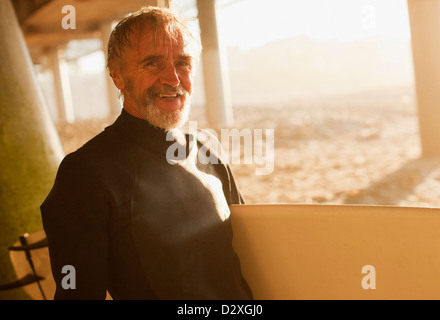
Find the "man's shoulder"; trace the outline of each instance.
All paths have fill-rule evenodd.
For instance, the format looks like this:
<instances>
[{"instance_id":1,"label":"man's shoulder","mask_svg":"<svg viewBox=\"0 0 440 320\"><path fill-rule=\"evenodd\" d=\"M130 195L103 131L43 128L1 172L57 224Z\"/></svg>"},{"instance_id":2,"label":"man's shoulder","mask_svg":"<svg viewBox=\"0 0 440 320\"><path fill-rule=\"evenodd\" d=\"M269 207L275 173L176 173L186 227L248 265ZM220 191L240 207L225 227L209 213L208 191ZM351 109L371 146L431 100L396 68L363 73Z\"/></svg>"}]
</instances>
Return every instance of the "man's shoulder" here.
<instances>
[{"instance_id":1,"label":"man's shoulder","mask_svg":"<svg viewBox=\"0 0 440 320\"><path fill-rule=\"evenodd\" d=\"M102 131L97 135L86 142L76 150L68 154L64 159L72 159L70 160L78 159L76 160L84 159L84 160L88 159L92 160L97 158L95 156L105 152L110 147L111 143L111 139L106 131Z\"/></svg>"},{"instance_id":2,"label":"man's shoulder","mask_svg":"<svg viewBox=\"0 0 440 320\"><path fill-rule=\"evenodd\" d=\"M93 170L113 161L118 161L118 158L128 154L131 146L128 144L112 130L111 125L104 130L76 150L70 153L63 159L62 164L69 167L80 167L84 169L89 168Z\"/></svg>"}]
</instances>

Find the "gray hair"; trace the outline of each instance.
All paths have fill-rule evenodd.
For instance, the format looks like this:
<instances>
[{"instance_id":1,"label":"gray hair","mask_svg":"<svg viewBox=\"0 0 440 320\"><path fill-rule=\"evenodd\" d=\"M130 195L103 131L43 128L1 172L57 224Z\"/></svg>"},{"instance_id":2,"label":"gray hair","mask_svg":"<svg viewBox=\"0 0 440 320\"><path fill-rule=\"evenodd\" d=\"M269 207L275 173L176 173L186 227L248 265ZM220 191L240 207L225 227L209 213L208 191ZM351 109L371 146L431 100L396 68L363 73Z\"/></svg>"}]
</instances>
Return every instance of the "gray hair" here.
<instances>
[{"instance_id":1,"label":"gray hair","mask_svg":"<svg viewBox=\"0 0 440 320\"><path fill-rule=\"evenodd\" d=\"M189 44L192 48L194 54L194 58L198 59L202 48L199 40L192 33L186 24L183 23L172 9L155 7L143 7L139 10L132 13L117 23L110 36L108 44L106 65L109 71L117 65L114 63L120 63L127 47L131 46L130 35L146 26L152 26L155 33L162 31L173 39L176 39L178 35L184 35Z\"/></svg>"}]
</instances>

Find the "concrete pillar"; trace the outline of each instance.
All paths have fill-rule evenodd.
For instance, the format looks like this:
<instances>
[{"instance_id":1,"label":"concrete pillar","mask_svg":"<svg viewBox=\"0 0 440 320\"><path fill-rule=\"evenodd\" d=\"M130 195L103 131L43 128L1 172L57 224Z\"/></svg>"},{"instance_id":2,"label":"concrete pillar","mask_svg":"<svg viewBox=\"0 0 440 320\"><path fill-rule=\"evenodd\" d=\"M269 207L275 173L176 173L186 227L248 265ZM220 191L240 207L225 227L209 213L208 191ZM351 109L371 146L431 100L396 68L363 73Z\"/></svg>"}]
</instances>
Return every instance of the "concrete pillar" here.
<instances>
[{"instance_id":1,"label":"concrete pillar","mask_svg":"<svg viewBox=\"0 0 440 320\"><path fill-rule=\"evenodd\" d=\"M423 156L436 156L440 155L440 0L408 0L408 6L411 30L412 43L418 110L421 141Z\"/></svg>"},{"instance_id":2,"label":"concrete pillar","mask_svg":"<svg viewBox=\"0 0 440 320\"><path fill-rule=\"evenodd\" d=\"M62 148L41 90L38 86L31 59L10 1L0 1L0 158L0 284L8 283L16 280L15 274L12 267L7 248L17 241L19 235L28 232L33 232L42 229L41 218L39 207L44 200L53 184L57 168L63 155ZM24 298L24 292L19 290L0 292L0 299L13 299Z\"/></svg>"},{"instance_id":3,"label":"concrete pillar","mask_svg":"<svg viewBox=\"0 0 440 320\"><path fill-rule=\"evenodd\" d=\"M119 94L118 90L114 84L113 81L108 72L106 72L106 82L109 110L112 115L113 113L117 114L121 112L121 106L119 103ZM103 50L105 55L107 54L108 41L113 28L113 23L110 21L105 23L102 23L100 28L101 32L101 37Z\"/></svg>"},{"instance_id":4,"label":"concrete pillar","mask_svg":"<svg viewBox=\"0 0 440 320\"><path fill-rule=\"evenodd\" d=\"M203 48L202 55L204 81L206 102L206 112L209 124L214 128L232 127L233 123L233 113L230 95L229 78L227 68L226 54L220 44L217 29L217 22L216 15L215 0L197 0L198 16L201 33L201 40Z\"/></svg>"},{"instance_id":5,"label":"concrete pillar","mask_svg":"<svg viewBox=\"0 0 440 320\"><path fill-rule=\"evenodd\" d=\"M67 63L64 58L64 48L60 47L55 47L50 49L49 54L49 61L50 67L52 71L55 91L58 115L58 119L63 120L67 122L74 122L75 118L73 104L72 100L70 83L68 71L68 67Z\"/></svg>"},{"instance_id":6,"label":"concrete pillar","mask_svg":"<svg viewBox=\"0 0 440 320\"><path fill-rule=\"evenodd\" d=\"M156 0L157 4L157 6L162 7L168 8L173 5L173 0Z\"/></svg>"}]
</instances>

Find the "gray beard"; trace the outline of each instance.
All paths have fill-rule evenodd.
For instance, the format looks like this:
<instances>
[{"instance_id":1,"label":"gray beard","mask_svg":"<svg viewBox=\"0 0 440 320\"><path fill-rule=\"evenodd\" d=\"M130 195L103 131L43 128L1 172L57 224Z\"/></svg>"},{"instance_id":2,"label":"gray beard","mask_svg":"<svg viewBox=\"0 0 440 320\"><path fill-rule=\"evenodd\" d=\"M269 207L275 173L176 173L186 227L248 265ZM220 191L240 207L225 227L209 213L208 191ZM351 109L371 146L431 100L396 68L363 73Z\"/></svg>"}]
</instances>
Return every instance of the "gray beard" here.
<instances>
[{"instance_id":1,"label":"gray beard","mask_svg":"<svg viewBox=\"0 0 440 320\"><path fill-rule=\"evenodd\" d=\"M139 111L143 118L145 120L155 127L161 128L167 131L173 129L182 127L188 121L190 110L190 97L187 91L179 86L178 88L166 87L159 90L155 88L150 88L144 92L143 96L139 99L136 99L136 102L140 107ZM158 91L166 93L178 93L182 95L186 95L185 104L183 109L166 112L155 106L154 101Z\"/></svg>"},{"instance_id":2,"label":"gray beard","mask_svg":"<svg viewBox=\"0 0 440 320\"><path fill-rule=\"evenodd\" d=\"M145 120L154 126L160 128L167 130L178 128L182 127L187 121L189 117L190 107L187 100L183 109L173 111L165 112L159 108L155 106L153 101L145 101L144 108L140 111Z\"/></svg>"}]
</instances>

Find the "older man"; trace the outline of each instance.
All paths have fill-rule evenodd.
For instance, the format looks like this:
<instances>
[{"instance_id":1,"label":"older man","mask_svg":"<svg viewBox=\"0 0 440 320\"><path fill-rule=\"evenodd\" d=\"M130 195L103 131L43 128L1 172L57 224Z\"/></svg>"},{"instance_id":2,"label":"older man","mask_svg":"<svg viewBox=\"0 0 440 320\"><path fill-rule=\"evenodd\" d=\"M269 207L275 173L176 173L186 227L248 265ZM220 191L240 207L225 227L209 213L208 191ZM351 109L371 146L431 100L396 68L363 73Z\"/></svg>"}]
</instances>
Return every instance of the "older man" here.
<instances>
[{"instance_id":1,"label":"older man","mask_svg":"<svg viewBox=\"0 0 440 320\"><path fill-rule=\"evenodd\" d=\"M122 20L113 30L108 47L108 68L116 86L123 96L123 110L118 119L101 133L75 152L66 156L61 165L53 188L41 208L44 228L48 238L52 269L57 286L55 299L104 299L107 291L116 299L251 299L252 294L241 273L239 260L232 247L232 231L229 219L229 204L243 203L229 167L222 161L196 161L202 147L208 152L209 147L181 129L188 117L195 67L200 49L196 39L169 9L144 8ZM167 160L167 149L178 142L187 152L173 163ZM74 286L66 284L63 268L66 264L75 273ZM168 142L167 133L176 138Z\"/></svg>"}]
</instances>

